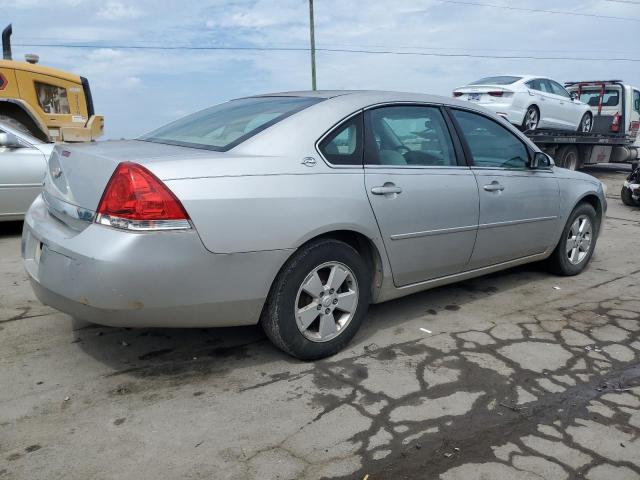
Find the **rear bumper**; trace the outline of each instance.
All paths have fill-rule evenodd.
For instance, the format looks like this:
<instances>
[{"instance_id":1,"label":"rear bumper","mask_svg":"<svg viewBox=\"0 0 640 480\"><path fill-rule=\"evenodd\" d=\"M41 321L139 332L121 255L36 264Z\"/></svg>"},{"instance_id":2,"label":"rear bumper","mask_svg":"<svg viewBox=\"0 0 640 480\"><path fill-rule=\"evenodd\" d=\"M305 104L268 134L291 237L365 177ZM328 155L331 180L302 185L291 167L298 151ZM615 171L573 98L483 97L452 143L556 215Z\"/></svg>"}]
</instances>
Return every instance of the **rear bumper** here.
<instances>
[{"instance_id":1,"label":"rear bumper","mask_svg":"<svg viewBox=\"0 0 640 480\"><path fill-rule=\"evenodd\" d=\"M105 325L133 327L210 327L256 324L274 276L291 252L282 250L221 255L211 253L205 249L196 231L138 233L122 231L91 223L82 231L75 231L49 214L42 198L38 197L26 215L22 241L22 256L36 296L44 303L77 318Z\"/></svg>"}]
</instances>

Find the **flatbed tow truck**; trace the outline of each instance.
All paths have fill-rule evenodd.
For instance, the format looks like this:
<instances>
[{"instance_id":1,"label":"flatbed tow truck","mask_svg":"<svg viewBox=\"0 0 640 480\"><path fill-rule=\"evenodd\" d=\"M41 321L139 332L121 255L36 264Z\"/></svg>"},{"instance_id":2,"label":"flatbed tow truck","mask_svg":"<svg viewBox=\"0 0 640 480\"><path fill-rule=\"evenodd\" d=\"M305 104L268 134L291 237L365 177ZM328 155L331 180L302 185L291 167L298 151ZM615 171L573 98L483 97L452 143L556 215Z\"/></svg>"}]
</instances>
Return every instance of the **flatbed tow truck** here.
<instances>
[{"instance_id":1,"label":"flatbed tow truck","mask_svg":"<svg viewBox=\"0 0 640 480\"><path fill-rule=\"evenodd\" d=\"M640 89L624 84L622 80L598 80L592 81L567 82L565 85L568 91L590 106L594 116L592 132L586 133L571 131L539 129L524 131L525 135L546 153L552 156L558 166L575 170L587 165L602 163L634 163L640 158L640 141L638 137L640 125Z\"/></svg>"}]
</instances>

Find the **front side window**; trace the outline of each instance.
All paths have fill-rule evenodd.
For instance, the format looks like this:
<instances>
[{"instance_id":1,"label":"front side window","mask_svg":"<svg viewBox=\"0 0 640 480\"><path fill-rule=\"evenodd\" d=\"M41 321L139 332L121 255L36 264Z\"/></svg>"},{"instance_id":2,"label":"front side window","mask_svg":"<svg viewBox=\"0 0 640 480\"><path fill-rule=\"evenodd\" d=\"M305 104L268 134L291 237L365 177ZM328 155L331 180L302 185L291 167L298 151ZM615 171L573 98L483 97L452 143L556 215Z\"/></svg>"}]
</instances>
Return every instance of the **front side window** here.
<instances>
[{"instance_id":1,"label":"front side window","mask_svg":"<svg viewBox=\"0 0 640 480\"><path fill-rule=\"evenodd\" d=\"M320 151L328 162L334 165L362 165L362 114L358 114L339 125L320 142L319 147Z\"/></svg>"},{"instance_id":2,"label":"front side window","mask_svg":"<svg viewBox=\"0 0 640 480\"><path fill-rule=\"evenodd\" d=\"M526 169L529 159L528 150L522 141L504 127L493 121L481 115L465 111L453 109L452 112L470 149L474 165L478 167L485 167L517 169Z\"/></svg>"},{"instance_id":3,"label":"front side window","mask_svg":"<svg viewBox=\"0 0 640 480\"><path fill-rule=\"evenodd\" d=\"M437 107L417 106L394 106L373 109L367 112L368 118L368 128L372 131L367 142L366 162L370 164L402 166L456 166L457 162L455 153L449 132L441 112Z\"/></svg>"},{"instance_id":4,"label":"front side window","mask_svg":"<svg viewBox=\"0 0 640 480\"><path fill-rule=\"evenodd\" d=\"M293 114L324 100L320 98L306 97L253 97L234 100L189 115L140 137L138 140L219 151L227 151L254 135Z\"/></svg>"},{"instance_id":5,"label":"front side window","mask_svg":"<svg viewBox=\"0 0 640 480\"><path fill-rule=\"evenodd\" d=\"M566 91L566 89L556 82L550 80L548 81L554 94L568 98L570 98L570 94Z\"/></svg>"},{"instance_id":6,"label":"front side window","mask_svg":"<svg viewBox=\"0 0 640 480\"><path fill-rule=\"evenodd\" d=\"M640 113L640 91L634 90L633 95L633 108L636 112Z\"/></svg>"},{"instance_id":7,"label":"front side window","mask_svg":"<svg viewBox=\"0 0 640 480\"><path fill-rule=\"evenodd\" d=\"M40 106L45 113L50 114L70 114L70 109L67 95L67 91L65 88L44 83L39 82L35 82L36 95Z\"/></svg>"}]
</instances>

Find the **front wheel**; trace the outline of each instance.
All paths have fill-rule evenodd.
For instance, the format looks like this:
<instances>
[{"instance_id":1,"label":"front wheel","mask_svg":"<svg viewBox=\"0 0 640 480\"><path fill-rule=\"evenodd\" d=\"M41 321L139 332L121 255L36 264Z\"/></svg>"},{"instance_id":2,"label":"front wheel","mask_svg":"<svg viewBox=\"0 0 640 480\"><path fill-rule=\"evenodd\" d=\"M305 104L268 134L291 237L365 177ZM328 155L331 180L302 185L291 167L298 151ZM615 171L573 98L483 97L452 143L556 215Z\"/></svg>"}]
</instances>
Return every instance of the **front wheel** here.
<instances>
[{"instance_id":1,"label":"front wheel","mask_svg":"<svg viewBox=\"0 0 640 480\"><path fill-rule=\"evenodd\" d=\"M276 346L293 356L303 360L312 360L333 355L345 347L354 336L364 319L370 300L370 273L366 262L354 248L343 242L332 239L322 239L301 247L284 266L274 282L262 315L261 324L267 336Z\"/></svg>"},{"instance_id":2,"label":"front wheel","mask_svg":"<svg viewBox=\"0 0 640 480\"><path fill-rule=\"evenodd\" d=\"M583 116L578 126L578 130L576 131L583 133L587 133L591 132L592 127L593 119L591 114L587 112Z\"/></svg>"},{"instance_id":3,"label":"front wheel","mask_svg":"<svg viewBox=\"0 0 640 480\"><path fill-rule=\"evenodd\" d=\"M549 260L550 267L557 275L572 276L581 273L588 264L594 251L598 234L599 222L595 209L589 204L581 202L570 215L559 242Z\"/></svg>"}]
</instances>

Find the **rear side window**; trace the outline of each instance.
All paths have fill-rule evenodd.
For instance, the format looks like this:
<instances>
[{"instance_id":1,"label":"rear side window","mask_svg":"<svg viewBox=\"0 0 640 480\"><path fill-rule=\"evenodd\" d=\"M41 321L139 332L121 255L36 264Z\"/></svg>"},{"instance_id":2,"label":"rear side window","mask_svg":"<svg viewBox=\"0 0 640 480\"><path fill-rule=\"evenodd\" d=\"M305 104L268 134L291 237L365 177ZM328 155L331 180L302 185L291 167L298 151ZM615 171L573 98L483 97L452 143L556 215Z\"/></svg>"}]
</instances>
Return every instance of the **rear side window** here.
<instances>
[{"instance_id":1,"label":"rear side window","mask_svg":"<svg viewBox=\"0 0 640 480\"><path fill-rule=\"evenodd\" d=\"M322 98L300 97L253 97L234 100L194 113L140 137L139 140L219 151L226 151L236 146L261 131L277 123L287 117L323 100Z\"/></svg>"},{"instance_id":2,"label":"rear side window","mask_svg":"<svg viewBox=\"0 0 640 480\"><path fill-rule=\"evenodd\" d=\"M455 153L449 132L441 112L438 107L422 106L393 106L373 109L367 112L368 118L367 137L372 140L367 142L366 163L371 164L395 166L456 166L457 162Z\"/></svg>"},{"instance_id":3,"label":"rear side window","mask_svg":"<svg viewBox=\"0 0 640 480\"><path fill-rule=\"evenodd\" d=\"M519 169L526 169L529 158L528 150L522 141L501 125L479 114L454 109L452 112L470 149L474 165L480 167Z\"/></svg>"},{"instance_id":4,"label":"rear side window","mask_svg":"<svg viewBox=\"0 0 640 480\"><path fill-rule=\"evenodd\" d=\"M522 77L512 76L497 76L493 77L486 77L476 81L469 84L471 85L507 85L512 84L522 79Z\"/></svg>"},{"instance_id":5,"label":"rear side window","mask_svg":"<svg viewBox=\"0 0 640 480\"><path fill-rule=\"evenodd\" d=\"M362 127L363 120L362 114L358 114L339 125L320 142L319 149L326 160L333 165L362 165L363 140Z\"/></svg>"}]
</instances>

